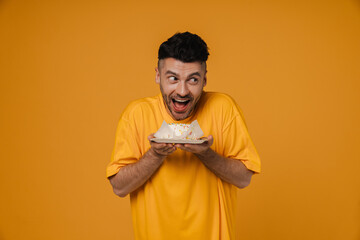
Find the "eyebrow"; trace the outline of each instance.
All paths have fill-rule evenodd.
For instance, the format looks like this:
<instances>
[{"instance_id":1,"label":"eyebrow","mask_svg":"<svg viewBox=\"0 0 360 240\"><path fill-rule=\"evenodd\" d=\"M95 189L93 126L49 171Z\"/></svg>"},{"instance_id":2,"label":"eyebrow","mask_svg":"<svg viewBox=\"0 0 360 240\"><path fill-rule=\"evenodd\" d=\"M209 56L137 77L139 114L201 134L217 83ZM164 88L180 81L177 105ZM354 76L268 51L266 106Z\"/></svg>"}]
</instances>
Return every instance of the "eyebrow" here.
<instances>
[{"instance_id":1,"label":"eyebrow","mask_svg":"<svg viewBox=\"0 0 360 240\"><path fill-rule=\"evenodd\" d=\"M178 74L169 70L164 73L167 75L169 74L173 75L178 76Z\"/></svg>"},{"instance_id":2,"label":"eyebrow","mask_svg":"<svg viewBox=\"0 0 360 240\"><path fill-rule=\"evenodd\" d=\"M197 76L201 77L201 76L199 72L195 72L193 73L192 73L188 76L186 77ZM164 74L168 75L168 74L172 75L179 76L178 74L169 70Z\"/></svg>"},{"instance_id":3,"label":"eyebrow","mask_svg":"<svg viewBox=\"0 0 360 240\"><path fill-rule=\"evenodd\" d=\"M197 76L201 77L200 73L199 72L195 72L191 74L187 77L195 76Z\"/></svg>"}]
</instances>

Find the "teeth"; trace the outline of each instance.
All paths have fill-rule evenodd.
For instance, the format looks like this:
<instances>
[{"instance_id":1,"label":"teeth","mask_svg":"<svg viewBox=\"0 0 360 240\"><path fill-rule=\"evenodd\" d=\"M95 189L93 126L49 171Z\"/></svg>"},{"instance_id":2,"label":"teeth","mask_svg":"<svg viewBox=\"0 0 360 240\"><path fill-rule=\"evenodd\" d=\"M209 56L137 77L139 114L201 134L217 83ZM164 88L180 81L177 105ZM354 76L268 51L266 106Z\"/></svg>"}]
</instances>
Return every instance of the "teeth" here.
<instances>
[{"instance_id":1,"label":"teeth","mask_svg":"<svg viewBox=\"0 0 360 240\"><path fill-rule=\"evenodd\" d=\"M180 100L174 99L175 101L183 103L184 102L186 102L190 100Z\"/></svg>"}]
</instances>

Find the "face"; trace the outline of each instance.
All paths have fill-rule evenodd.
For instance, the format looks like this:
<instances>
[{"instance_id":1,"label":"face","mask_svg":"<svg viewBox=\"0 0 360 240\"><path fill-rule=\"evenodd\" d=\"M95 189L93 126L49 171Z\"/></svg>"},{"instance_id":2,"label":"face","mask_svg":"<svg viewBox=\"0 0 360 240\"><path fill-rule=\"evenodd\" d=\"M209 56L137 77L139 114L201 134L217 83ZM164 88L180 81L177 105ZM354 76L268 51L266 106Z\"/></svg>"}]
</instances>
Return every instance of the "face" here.
<instances>
[{"instance_id":1,"label":"face","mask_svg":"<svg viewBox=\"0 0 360 240\"><path fill-rule=\"evenodd\" d=\"M193 112L200 98L203 91L203 88L206 84L206 67L205 63L195 62L187 63L171 58L168 58L160 60L158 69L156 67L156 81L160 86L160 88L167 110L175 120L182 120L188 118Z\"/></svg>"}]
</instances>

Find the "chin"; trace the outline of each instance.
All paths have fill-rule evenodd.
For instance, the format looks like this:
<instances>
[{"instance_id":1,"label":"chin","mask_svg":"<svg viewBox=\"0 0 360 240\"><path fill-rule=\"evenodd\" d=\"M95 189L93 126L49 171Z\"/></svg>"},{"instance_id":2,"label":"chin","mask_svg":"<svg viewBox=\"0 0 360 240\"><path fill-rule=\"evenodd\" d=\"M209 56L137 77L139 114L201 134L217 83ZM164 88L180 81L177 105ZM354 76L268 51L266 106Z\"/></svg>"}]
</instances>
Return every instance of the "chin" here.
<instances>
[{"instance_id":1,"label":"chin","mask_svg":"<svg viewBox=\"0 0 360 240\"><path fill-rule=\"evenodd\" d=\"M188 117L186 116L182 117L184 116L178 117L180 116L176 117L178 116L173 116L176 121L180 121L185 119Z\"/></svg>"},{"instance_id":2,"label":"chin","mask_svg":"<svg viewBox=\"0 0 360 240\"><path fill-rule=\"evenodd\" d=\"M189 117L189 114L182 114L180 115L172 115L174 119L178 121L183 120Z\"/></svg>"}]
</instances>

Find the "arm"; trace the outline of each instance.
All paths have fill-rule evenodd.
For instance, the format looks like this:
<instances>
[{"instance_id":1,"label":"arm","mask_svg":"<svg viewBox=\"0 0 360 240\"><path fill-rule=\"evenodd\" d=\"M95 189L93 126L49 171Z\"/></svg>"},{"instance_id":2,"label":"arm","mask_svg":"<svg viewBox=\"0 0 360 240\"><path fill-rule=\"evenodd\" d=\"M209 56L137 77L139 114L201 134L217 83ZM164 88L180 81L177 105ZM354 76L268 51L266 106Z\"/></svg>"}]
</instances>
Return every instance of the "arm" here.
<instances>
[{"instance_id":1,"label":"arm","mask_svg":"<svg viewBox=\"0 0 360 240\"><path fill-rule=\"evenodd\" d=\"M140 187L151 177L162 164L165 158L177 149L171 144L159 143L155 143L150 141L151 147L143 156L140 160L135 163L127 165L121 168L118 173L110 177L109 179L112 186L115 194L121 197L124 197L128 194L132 192ZM152 134L148 137L149 141L153 136Z\"/></svg>"},{"instance_id":2,"label":"arm","mask_svg":"<svg viewBox=\"0 0 360 240\"><path fill-rule=\"evenodd\" d=\"M234 159L222 157L210 148L213 143L213 137L210 135L207 142L199 145L191 144L176 144L175 146L186 151L194 153L203 163L203 164L217 176L223 180L229 183L234 185L239 188L243 188L249 185L253 174L253 172L247 169L245 165L241 161Z\"/></svg>"}]
</instances>

